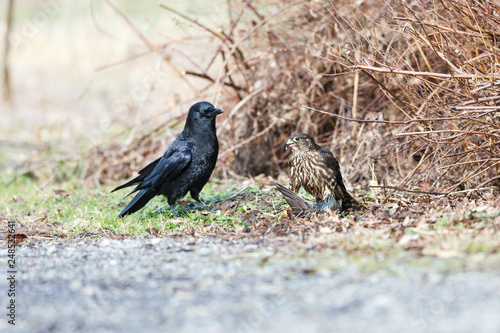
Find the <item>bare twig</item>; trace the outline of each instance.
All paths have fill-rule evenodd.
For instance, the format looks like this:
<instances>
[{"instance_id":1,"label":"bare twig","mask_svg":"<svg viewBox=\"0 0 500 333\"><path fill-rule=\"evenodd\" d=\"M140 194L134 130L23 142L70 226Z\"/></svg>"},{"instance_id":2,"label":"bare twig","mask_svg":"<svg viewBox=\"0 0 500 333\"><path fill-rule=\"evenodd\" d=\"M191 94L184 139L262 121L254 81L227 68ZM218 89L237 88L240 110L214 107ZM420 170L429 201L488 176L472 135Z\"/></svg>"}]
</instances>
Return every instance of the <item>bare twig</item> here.
<instances>
[{"instance_id":1,"label":"bare twig","mask_svg":"<svg viewBox=\"0 0 500 333\"><path fill-rule=\"evenodd\" d=\"M357 122L362 123L371 123L392 124L396 125L401 124L408 124L422 122L428 122L447 121L451 120L470 119L467 117L453 117L433 118L413 119L402 121L393 121L375 120L357 119L341 116L327 111L315 109L305 105L301 106L312 111L321 113L337 118L349 121ZM402 134L396 134L399 135L404 135Z\"/></svg>"},{"instance_id":2,"label":"bare twig","mask_svg":"<svg viewBox=\"0 0 500 333\"><path fill-rule=\"evenodd\" d=\"M252 141L263 135L276 125L278 119L275 119L274 121L261 131L257 133L249 138L233 146L225 151L221 154L219 155L221 159L223 158L235 150Z\"/></svg>"},{"instance_id":3,"label":"bare twig","mask_svg":"<svg viewBox=\"0 0 500 333\"><path fill-rule=\"evenodd\" d=\"M3 82L4 100L10 104L12 100L11 95L11 83L10 78L9 63L8 58L9 60L10 43L9 39L12 27L13 22L13 18L14 0L9 0L7 6L6 28L4 37L3 68Z\"/></svg>"},{"instance_id":4,"label":"bare twig","mask_svg":"<svg viewBox=\"0 0 500 333\"><path fill-rule=\"evenodd\" d=\"M128 18L124 13L109 0L105 0L106 3L119 15L144 43L150 50L161 55L163 59L171 68L171 69L175 71L177 75L185 81L185 82L191 89L196 90L192 85L185 77L179 69L171 63L171 61L160 52L160 48L152 44L142 33Z\"/></svg>"},{"instance_id":5,"label":"bare twig","mask_svg":"<svg viewBox=\"0 0 500 333\"><path fill-rule=\"evenodd\" d=\"M441 192L431 191L413 190L405 188L401 188L393 186L383 185L369 185L369 187L373 188L392 189L392 190L405 192L422 194L439 195L447 195L447 193Z\"/></svg>"},{"instance_id":6,"label":"bare twig","mask_svg":"<svg viewBox=\"0 0 500 333\"><path fill-rule=\"evenodd\" d=\"M452 78L461 79L493 79L500 79L500 74L493 74L489 75L479 74L468 74L464 73L450 74L430 72L423 72L403 70L395 69L387 67L378 67L367 65L357 64L352 66L353 69L361 69L373 71L382 73L395 74L399 74L415 76L424 76L436 78L441 78L454 79Z\"/></svg>"}]
</instances>

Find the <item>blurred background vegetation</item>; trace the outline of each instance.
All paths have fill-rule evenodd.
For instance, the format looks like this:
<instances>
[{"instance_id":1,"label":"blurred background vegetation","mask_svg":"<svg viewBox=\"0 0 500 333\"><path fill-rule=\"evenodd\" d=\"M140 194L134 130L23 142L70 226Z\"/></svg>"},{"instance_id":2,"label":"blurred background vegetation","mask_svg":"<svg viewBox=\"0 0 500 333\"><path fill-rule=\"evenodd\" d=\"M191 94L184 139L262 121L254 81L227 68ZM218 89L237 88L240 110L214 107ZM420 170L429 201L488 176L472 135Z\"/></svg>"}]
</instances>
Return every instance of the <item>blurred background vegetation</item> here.
<instances>
[{"instance_id":1,"label":"blurred background vegetation","mask_svg":"<svg viewBox=\"0 0 500 333\"><path fill-rule=\"evenodd\" d=\"M179 133L189 106L200 99L209 101L226 110L217 124L221 146L216 176L223 179L263 174L275 177L286 174L285 140L295 131L307 132L334 152L338 158L349 187L370 190L382 200L396 191L404 193L454 193L462 191L498 191L500 157L498 116L500 95L499 56L500 19L498 2L461 0L393 2L375 1L245 1L227 0L205 1L146 1L114 0L70 2L61 0L13 1L12 24L6 39L10 46L4 67L9 71L10 96L4 94L2 107L0 167L4 170L2 180L7 184L20 177L29 177L43 182L72 181L99 186L129 177L161 153ZM2 6L2 35L7 36L7 1Z\"/></svg>"}]
</instances>

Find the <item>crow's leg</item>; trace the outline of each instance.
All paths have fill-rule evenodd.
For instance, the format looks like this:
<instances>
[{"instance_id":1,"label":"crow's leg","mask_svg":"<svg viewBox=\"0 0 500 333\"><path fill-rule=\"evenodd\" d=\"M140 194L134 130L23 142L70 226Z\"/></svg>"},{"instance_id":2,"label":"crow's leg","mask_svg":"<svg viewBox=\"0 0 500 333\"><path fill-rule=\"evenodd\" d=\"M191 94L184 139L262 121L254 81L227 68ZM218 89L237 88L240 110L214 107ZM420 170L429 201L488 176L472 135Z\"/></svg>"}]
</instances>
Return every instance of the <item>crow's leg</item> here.
<instances>
[{"instance_id":1,"label":"crow's leg","mask_svg":"<svg viewBox=\"0 0 500 333\"><path fill-rule=\"evenodd\" d=\"M175 210L175 206L172 204L170 204L170 207L172 211L174 214L175 218L178 218L178 216Z\"/></svg>"},{"instance_id":2,"label":"crow's leg","mask_svg":"<svg viewBox=\"0 0 500 333\"><path fill-rule=\"evenodd\" d=\"M199 198L195 200L197 201L203 205L206 210L210 211L214 210L206 204L201 200Z\"/></svg>"},{"instance_id":3,"label":"crow's leg","mask_svg":"<svg viewBox=\"0 0 500 333\"><path fill-rule=\"evenodd\" d=\"M199 198L199 191L193 191L195 190L191 191L190 190L191 197L197 201L199 203L203 205L205 209L209 211L213 211L213 209L211 208L206 204Z\"/></svg>"}]
</instances>

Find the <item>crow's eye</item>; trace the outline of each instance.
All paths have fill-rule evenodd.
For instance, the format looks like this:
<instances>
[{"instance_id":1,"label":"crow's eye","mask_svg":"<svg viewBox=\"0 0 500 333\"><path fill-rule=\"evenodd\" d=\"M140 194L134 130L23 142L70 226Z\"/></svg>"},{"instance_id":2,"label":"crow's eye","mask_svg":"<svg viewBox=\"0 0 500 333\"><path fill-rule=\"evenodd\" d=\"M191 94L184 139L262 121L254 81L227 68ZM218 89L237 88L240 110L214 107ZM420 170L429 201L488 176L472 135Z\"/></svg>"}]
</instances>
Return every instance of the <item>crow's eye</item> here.
<instances>
[{"instance_id":1,"label":"crow's eye","mask_svg":"<svg viewBox=\"0 0 500 333\"><path fill-rule=\"evenodd\" d=\"M200 110L200 113L203 117L206 113L206 110L202 110L201 112Z\"/></svg>"}]
</instances>

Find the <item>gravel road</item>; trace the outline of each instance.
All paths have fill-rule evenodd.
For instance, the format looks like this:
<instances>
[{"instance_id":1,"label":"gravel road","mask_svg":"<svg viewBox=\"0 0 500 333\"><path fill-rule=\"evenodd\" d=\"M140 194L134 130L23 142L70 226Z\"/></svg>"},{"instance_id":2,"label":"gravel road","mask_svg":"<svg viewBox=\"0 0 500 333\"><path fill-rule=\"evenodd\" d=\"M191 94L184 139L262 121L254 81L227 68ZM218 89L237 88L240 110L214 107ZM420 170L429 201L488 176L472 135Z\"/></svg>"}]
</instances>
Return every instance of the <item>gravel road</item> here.
<instances>
[{"instance_id":1,"label":"gravel road","mask_svg":"<svg viewBox=\"0 0 500 333\"><path fill-rule=\"evenodd\" d=\"M500 274L498 270L446 273L437 267L417 268L395 263L393 269L378 270L374 273L363 273L356 264L333 269L331 264L345 259L339 254L325 258L324 254L297 255L297 251L285 244L252 243L247 239L232 241L211 238L189 239L163 239L149 238L115 240L105 239L59 242L49 241L16 248L17 279L16 284L16 326L9 325L4 313L0 322L0 332L300 332L500 332ZM4 312L7 303L5 277L0 288ZM6 259L2 256L2 266L7 267ZM7 253L5 245L0 250Z\"/></svg>"}]
</instances>

